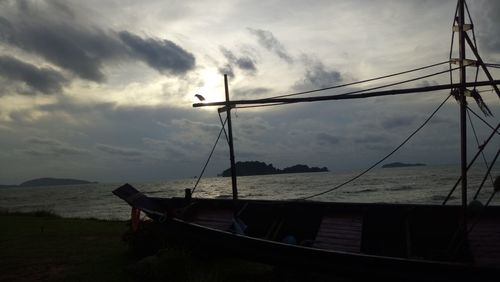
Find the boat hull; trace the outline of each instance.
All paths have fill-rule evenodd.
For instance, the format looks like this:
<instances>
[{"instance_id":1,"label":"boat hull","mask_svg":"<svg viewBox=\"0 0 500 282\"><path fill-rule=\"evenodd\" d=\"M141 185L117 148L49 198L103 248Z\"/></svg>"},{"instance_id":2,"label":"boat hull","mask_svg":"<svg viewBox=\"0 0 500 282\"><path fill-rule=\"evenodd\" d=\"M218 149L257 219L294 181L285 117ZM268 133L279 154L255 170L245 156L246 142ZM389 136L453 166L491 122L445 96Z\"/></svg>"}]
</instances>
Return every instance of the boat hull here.
<instances>
[{"instance_id":1,"label":"boat hull","mask_svg":"<svg viewBox=\"0 0 500 282\"><path fill-rule=\"evenodd\" d=\"M141 209L152 218L159 231L166 240L204 254L227 255L265 263L295 270L334 274L349 277L392 279L400 279L414 281L496 281L500 274L499 263L495 256L495 248L500 248L491 240L480 242L493 248L488 264L479 264L473 249L474 244L456 234L460 227L460 207L454 206L383 204L331 203L302 201L277 201L241 200L236 203L227 199L144 198L129 203L134 207ZM494 222L500 222L500 209L490 206L480 218Z\"/></svg>"}]
</instances>

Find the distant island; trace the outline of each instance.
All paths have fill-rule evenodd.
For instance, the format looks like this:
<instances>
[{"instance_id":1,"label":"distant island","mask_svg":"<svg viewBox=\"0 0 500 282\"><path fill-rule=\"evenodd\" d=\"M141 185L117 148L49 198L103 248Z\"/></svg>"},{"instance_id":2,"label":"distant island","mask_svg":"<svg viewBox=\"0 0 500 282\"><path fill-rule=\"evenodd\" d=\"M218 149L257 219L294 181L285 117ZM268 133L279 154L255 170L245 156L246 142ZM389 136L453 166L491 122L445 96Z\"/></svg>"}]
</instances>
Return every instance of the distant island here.
<instances>
[{"instance_id":1,"label":"distant island","mask_svg":"<svg viewBox=\"0 0 500 282\"><path fill-rule=\"evenodd\" d=\"M392 162L394 163L389 163L382 166L382 168L389 168L406 167L411 167L422 166L426 166L426 164L418 163L410 163Z\"/></svg>"},{"instance_id":2,"label":"distant island","mask_svg":"<svg viewBox=\"0 0 500 282\"><path fill-rule=\"evenodd\" d=\"M13 187L27 187L48 186L72 185L92 184L99 183L97 182L93 182L82 180L74 179L52 178L37 178L39 179L34 179L26 181L18 185L0 185L0 188Z\"/></svg>"},{"instance_id":3,"label":"distant island","mask_svg":"<svg viewBox=\"0 0 500 282\"><path fill-rule=\"evenodd\" d=\"M289 167L283 169L283 170L275 168L272 164L267 164L263 162L255 161L247 161L243 162L236 162L236 175L239 176L262 175L275 174L298 173L317 172L327 172L329 168L323 167L324 168L314 167L310 167L306 165L299 164ZM231 176L231 172L230 167L222 172L219 176L227 177Z\"/></svg>"}]
</instances>

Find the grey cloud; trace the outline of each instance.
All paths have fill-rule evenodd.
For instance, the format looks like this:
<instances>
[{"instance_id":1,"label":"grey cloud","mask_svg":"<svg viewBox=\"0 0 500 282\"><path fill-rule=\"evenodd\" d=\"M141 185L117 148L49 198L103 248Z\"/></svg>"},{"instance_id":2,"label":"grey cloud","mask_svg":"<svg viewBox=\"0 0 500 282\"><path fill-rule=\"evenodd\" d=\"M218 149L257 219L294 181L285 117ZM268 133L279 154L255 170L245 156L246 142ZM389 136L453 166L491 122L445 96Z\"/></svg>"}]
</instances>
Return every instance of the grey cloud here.
<instances>
[{"instance_id":1,"label":"grey cloud","mask_svg":"<svg viewBox=\"0 0 500 282\"><path fill-rule=\"evenodd\" d=\"M134 55L143 60L151 67L162 73L169 73L178 75L182 75L191 70L195 67L195 57L191 54L173 42L168 40L161 40L149 38L145 39L125 31L119 33L120 39L131 49Z\"/></svg>"},{"instance_id":2,"label":"grey cloud","mask_svg":"<svg viewBox=\"0 0 500 282\"><path fill-rule=\"evenodd\" d=\"M54 139L39 137L32 137L25 140L26 142L32 146L32 147L22 151L26 154L34 156L52 156L75 155L81 155L88 154L89 151L75 147L63 142Z\"/></svg>"},{"instance_id":3,"label":"grey cloud","mask_svg":"<svg viewBox=\"0 0 500 282\"><path fill-rule=\"evenodd\" d=\"M435 86L439 84L437 81L433 80L432 81L426 80L425 80L418 82L416 85L416 87L424 87Z\"/></svg>"},{"instance_id":4,"label":"grey cloud","mask_svg":"<svg viewBox=\"0 0 500 282\"><path fill-rule=\"evenodd\" d=\"M34 94L38 93L49 94L61 93L63 87L68 81L58 72L49 68L40 68L36 66L19 60L13 57L7 56L0 56L0 76L19 83L24 83L33 91L25 92L25 94Z\"/></svg>"},{"instance_id":5,"label":"grey cloud","mask_svg":"<svg viewBox=\"0 0 500 282\"><path fill-rule=\"evenodd\" d=\"M235 74L233 68L230 64L227 64L222 67L221 66L218 70L220 74L227 74L230 78L234 78L235 76Z\"/></svg>"},{"instance_id":6,"label":"grey cloud","mask_svg":"<svg viewBox=\"0 0 500 282\"><path fill-rule=\"evenodd\" d=\"M64 97L60 97L57 103L52 104L38 105L37 110L49 113L62 112L73 115L78 114L88 114L108 112L113 111L117 104L110 102L104 102L88 104L80 103L76 102L70 98Z\"/></svg>"},{"instance_id":7,"label":"grey cloud","mask_svg":"<svg viewBox=\"0 0 500 282\"><path fill-rule=\"evenodd\" d=\"M201 122L192 121L187 119L174 119L171 121L171 125L172 124L179 127L195 129L199 129L208 132L217 132L221 129L221 125L213 124L209 124Z\"/></svg>"},{"instance_id":8,"label":"grey cloud","mask_svg":"<svg viewBox=\"0 0 500 282\"><path fill-rule=\"evenodd\" d=\"M233 93L235 97L242 98L256 98L256 96L258 96L269 93L273 90L271 88L261 87L256 87L254 88L238 88L233 90Z\"/></svg>"},{"instance_id":9,"label":"grey cloud","mask_svg":"<svg viewBox=\"0 0 500 282\"><path fill-rule=\"evenodd\" d=\"M236 61L237 58L236 57L230 50L221 46L220 45L219 49L224 56L228 61L232 62Z\"/></svg>"},{"instance_id":10,"label":"grey cloud","mask_svg":"<svg viewBox=\"0 0 500 282\"><path fill-rule=\"evenodd\" d=\"M301 91L305 90L309 90L314 88L318 88L329 87L337 84L342 81L342 77L339 71L333 70L328 70L321 61L309 58L308 56L304 56L303 58L306 65L306 70L303 78L294 83L294 89Z\"/></svg>"},{"instance_id":11,"label":"grey cloud","mask_svg":"<svg viewBox=\"0 0 500 282\"><path fill-rule=\"evenodd\" d=\"M355 143L366 144L366 143L370 144L377 143L382 143L387 141L389 139L385 136L376 134L368 134L368 135L357 137L353 139Z\"/></svg>"},{"instance_id":12,"label":"grey cloud","mask_svg":"<svg viewBox=\"0 0 500 282\"><path fill-rule=\"evenodd\" d=\"M40 55L48 61L77 75L81 78L98 82L104 81L105 76L101 69L105 60L118 57L120 55L124 55L125 51L120 41L114 38L111 34L97 28L85 28L75 25L53 22L47 19L40 19L36 17L28 20L17 21L8 25L2 24L0 27L3 41L29 52Z\"/></svg>"},{"instance_id":13,"label":"grey cloud","mask_svg":"<svg viewBox=\"0 0 500 282\"><path fill-rule=\"evenodd\" d=\"M365 148L370 150L379 151L387 152L392 149L394 149L394 147L388 144L369 144L365 146Z\"/></svg>"},{"instance_id":14,"label":"grey cloud","mask_svg":"<svg viewBox=\"0 0 500 282\"><path fill-rule=\"evenodd\" d=\"M139 60L162 73L181 75L194 68L195 62L194 56L169 40L159 40L151 38L142 38L127 31L117 32L93 26L84 21L82 15L74 15L79 12L60 1L42 1L39 6L33 7L33 2L26 2L27 7L21 8L16 5L5 5L5 9L0 12L0 41L9 45L39 56L51 63L74 74L83 79L99 82L105 81L106 76L103 70L106 63L124 60Z\"/></svg>"},{"instance_id":15,"label":"grey cloud","mask_svg":"<svg viewBox=\"0 0 500 282\"><path fill-rule=\"evenodd\" d=\"M221 52L228 62L224 67L219 69L220 72L227 74L232 77L234 77L233 65L237 66L240 69L248 73L249 74L254 75L257 71L257 67L256 67L254 59L250 58L249 56L245 56L237 57L233 52L228 49L221 46L220 49Z\"/></svg>"},{"instance_id":16,"label":"grey cloud","mask_svg":"<svg viewBox=\"0 0 500 282\"><path fill-rule=\"evenodd\" d=\"M44 145L59 145L62 143L59 141L55 141L57 140L52 139L37 137L31 137L27 139L26 138L26 142L33 144Z\"/></svg>"},{"instance_id":17,"label":"grey cloud","mask_svg":"<svg viewBox=\"0 0 500 282\"><path fill-rule=\"evenodd\" d=\"M400 127L404 127L412 125L414 122L416 117L414 116L399 116L395 117L390 117L385 119L382 123L383 128L388 130Z\"/></svg>"},{"instance_id":18,"label":"grey cloud","mask_svg":"<svg viewBox=\"0 0 500 282\"><path fill-rule=\"evenodd\" d=\"M259 29L247 28L250 32L252 34L256 36L260 45L266 49L275 53L279 57L287 62L287 63L292 64L294 60L288 53L284 47L278 39L274 36L272 32L265 30Z\"/></svg>"},{"instance_id":19,"label":"grey cloud","mask_svg":"<svg viewBox=\"0 0 500 282\"><path fill-rule=\"evenodd\" d=\"M99 150L112 155L116 155L124 157L138 157L143 155L143 152L135 149L129 148L125 148L114 146L103 144L97 144L96 147Z\"/></svg>"},{"instance_id":20,"label":"grey cloud","mask_svg":"<svg viewBox=\"0 0 500 282\"><path fill-rule=\"evenodd\" d=\"M165 140L159 140L151 138L146 137L142 139L143 143L152 149L155 150L165 153L165 157L170 158L186 158L188 157L185 151L187 151L183 147L181 143L181 146L179 146L173 142ZM163 156L157 156L160 158Z\"/></svg>"},{"instance_id":21,"label":"grey cloud","mask_svg":"<svg viewBox=\"0 0 500 282\"><path fill-rule=\"evenodd\" d=\"M264 119L260 117L253 117L251 118L247 118L240 121L238 121L242 123L236 128L234 128L235 133L236 131L236 136L240 133L244 134L244 135L252 137L268 133L272 130L272 126Z\"/></svg>"},{"instance_id":22,"label":"grey cloud","mask_svg":"<svg viewBox=\"0 0 500 282\"><path fill-rule=\"evenodd\" d=\"M242 57L237 59L236 64L240 69L249 71L249 72L253 73L257 70L255 65L252 59L248 57Z\"/></svg>"},{"instance_id":23,"label":"grey cloud","mask_svg":"<svg viewBox=\"0 0 500 282\"><path fill-rule=\"evenodd\" d=\"M340 142L340 138L337 137L327 133L320 133L316 135L317 139L320 143L332 144L337 144Z\"/></svg>"},{"instance_id":24,"label":"grey cloud","mask_svg":"<svg viewBox=\"0 0 500 282\"><path fill-rule=\"evenodd\" d=\"M478 4L476 8L481 9L478 13L479 17L476 20L475 28L477 26L482 27L477 31L478 37L478 46L480 52L483 48L489 52L500 56L500 39L497 34L500 34L500 19L497 14L500 12L500 2L495 0L490 1L478 1Z\"/></svg>"}]
</instances>

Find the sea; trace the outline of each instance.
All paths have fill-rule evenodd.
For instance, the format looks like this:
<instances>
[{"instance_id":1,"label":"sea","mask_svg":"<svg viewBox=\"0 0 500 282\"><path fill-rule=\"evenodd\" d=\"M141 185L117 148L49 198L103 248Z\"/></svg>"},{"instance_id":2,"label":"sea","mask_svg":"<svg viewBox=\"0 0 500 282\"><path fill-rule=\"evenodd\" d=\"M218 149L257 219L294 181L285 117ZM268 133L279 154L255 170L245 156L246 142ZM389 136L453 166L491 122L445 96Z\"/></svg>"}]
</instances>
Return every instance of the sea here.
<instances>
[{"instance_id":1,"label":"sea","mask_svg":"<svg viewBox=\"0 0 500 282\"><path fill-rule=\"evenodd\" d=\"M379 168L371 171L352 182L338 189L311 199L315 201L338 202L387 203L441 204L460 176L459 166L423 166L421 167ZM111 220L124 220L130 218L130 208L125 202L113 195L112 191L125 183L101 183L93 184L60 186L0 188L0 210L25 212L36 211L50 211L63 217L78 218L93 218ZM294 200L302 198L328 190L356 176L360 172L322 172L238 177L238 192L240 198L252 199ZM145 194L154 197L183 197L185 188L193 188L197 179L186 179L141 183L129 183ZM201 179L192 197L205 198L231 198L231 179L224 177L206 177ZM486 169L477 168L470 170L468 178L468 199L472 199L484 176ZM488 177L477 200L485 203L493 192L492 178ZM460 184L450 199L449 204L461 204ZM500 205L500 195L495 195L490 205ZM493 179L500 174L500 169L494 169L492 173Z\"/></svg>"}]
</instances>

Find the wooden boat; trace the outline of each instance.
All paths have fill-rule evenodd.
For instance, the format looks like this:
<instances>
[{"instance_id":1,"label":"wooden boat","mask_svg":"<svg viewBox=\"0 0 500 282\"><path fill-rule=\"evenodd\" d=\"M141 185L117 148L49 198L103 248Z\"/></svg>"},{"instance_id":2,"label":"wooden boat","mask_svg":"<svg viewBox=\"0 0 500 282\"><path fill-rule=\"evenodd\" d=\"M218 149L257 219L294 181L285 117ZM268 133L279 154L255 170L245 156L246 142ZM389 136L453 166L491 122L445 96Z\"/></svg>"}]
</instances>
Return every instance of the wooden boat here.
<instances>
[{"instance_id":1,"label":"wooden boat","mask_svg":"<svg viewBox=\"0 0 500 282\"><path fill-rule=\"evenodd\" d=\"M158 198L146 196L127 183L112 192L131 205L136 219L138 211L142 211L159 226L159 232L166 238L193 249L213 253L221 253L280 266L307 271L314 271L365 278L401 279L405 281L498 281L500 273L500 207L484 205L476 208L467 202L467 162L465 148L465 129L462 125L462 205L430 205L366 203L333 203L310 201L273 201L238 199L236 172L232 142L231 109L237 105L256 105L348 99L448 89L456 92L461 105L461 123L465 121L465 95L468 86L491 85L500 97L497 85L499 81L493 79L472 45L473 52L477 58L475 62L486 70L489 81L469 83L465 81L465 68L469 61L465 59L465 41L470 41L466 35L470 25L465 24L464 1L458 0L456 21L454 27L459 34L461 82L456 84L374 92L351 95L321 96L305 98L278 98L254 100L230 101L226 79L226 102L196 104L193 106L221 106L218 111L227 113L228 138L232 175L233 199L197 199L191 197L191 190L187 189L185 198ZM495 190L500 190L500 176L495 183ZM498 125L489 139L498 132Z\"/></svg>"}]
</instances>

